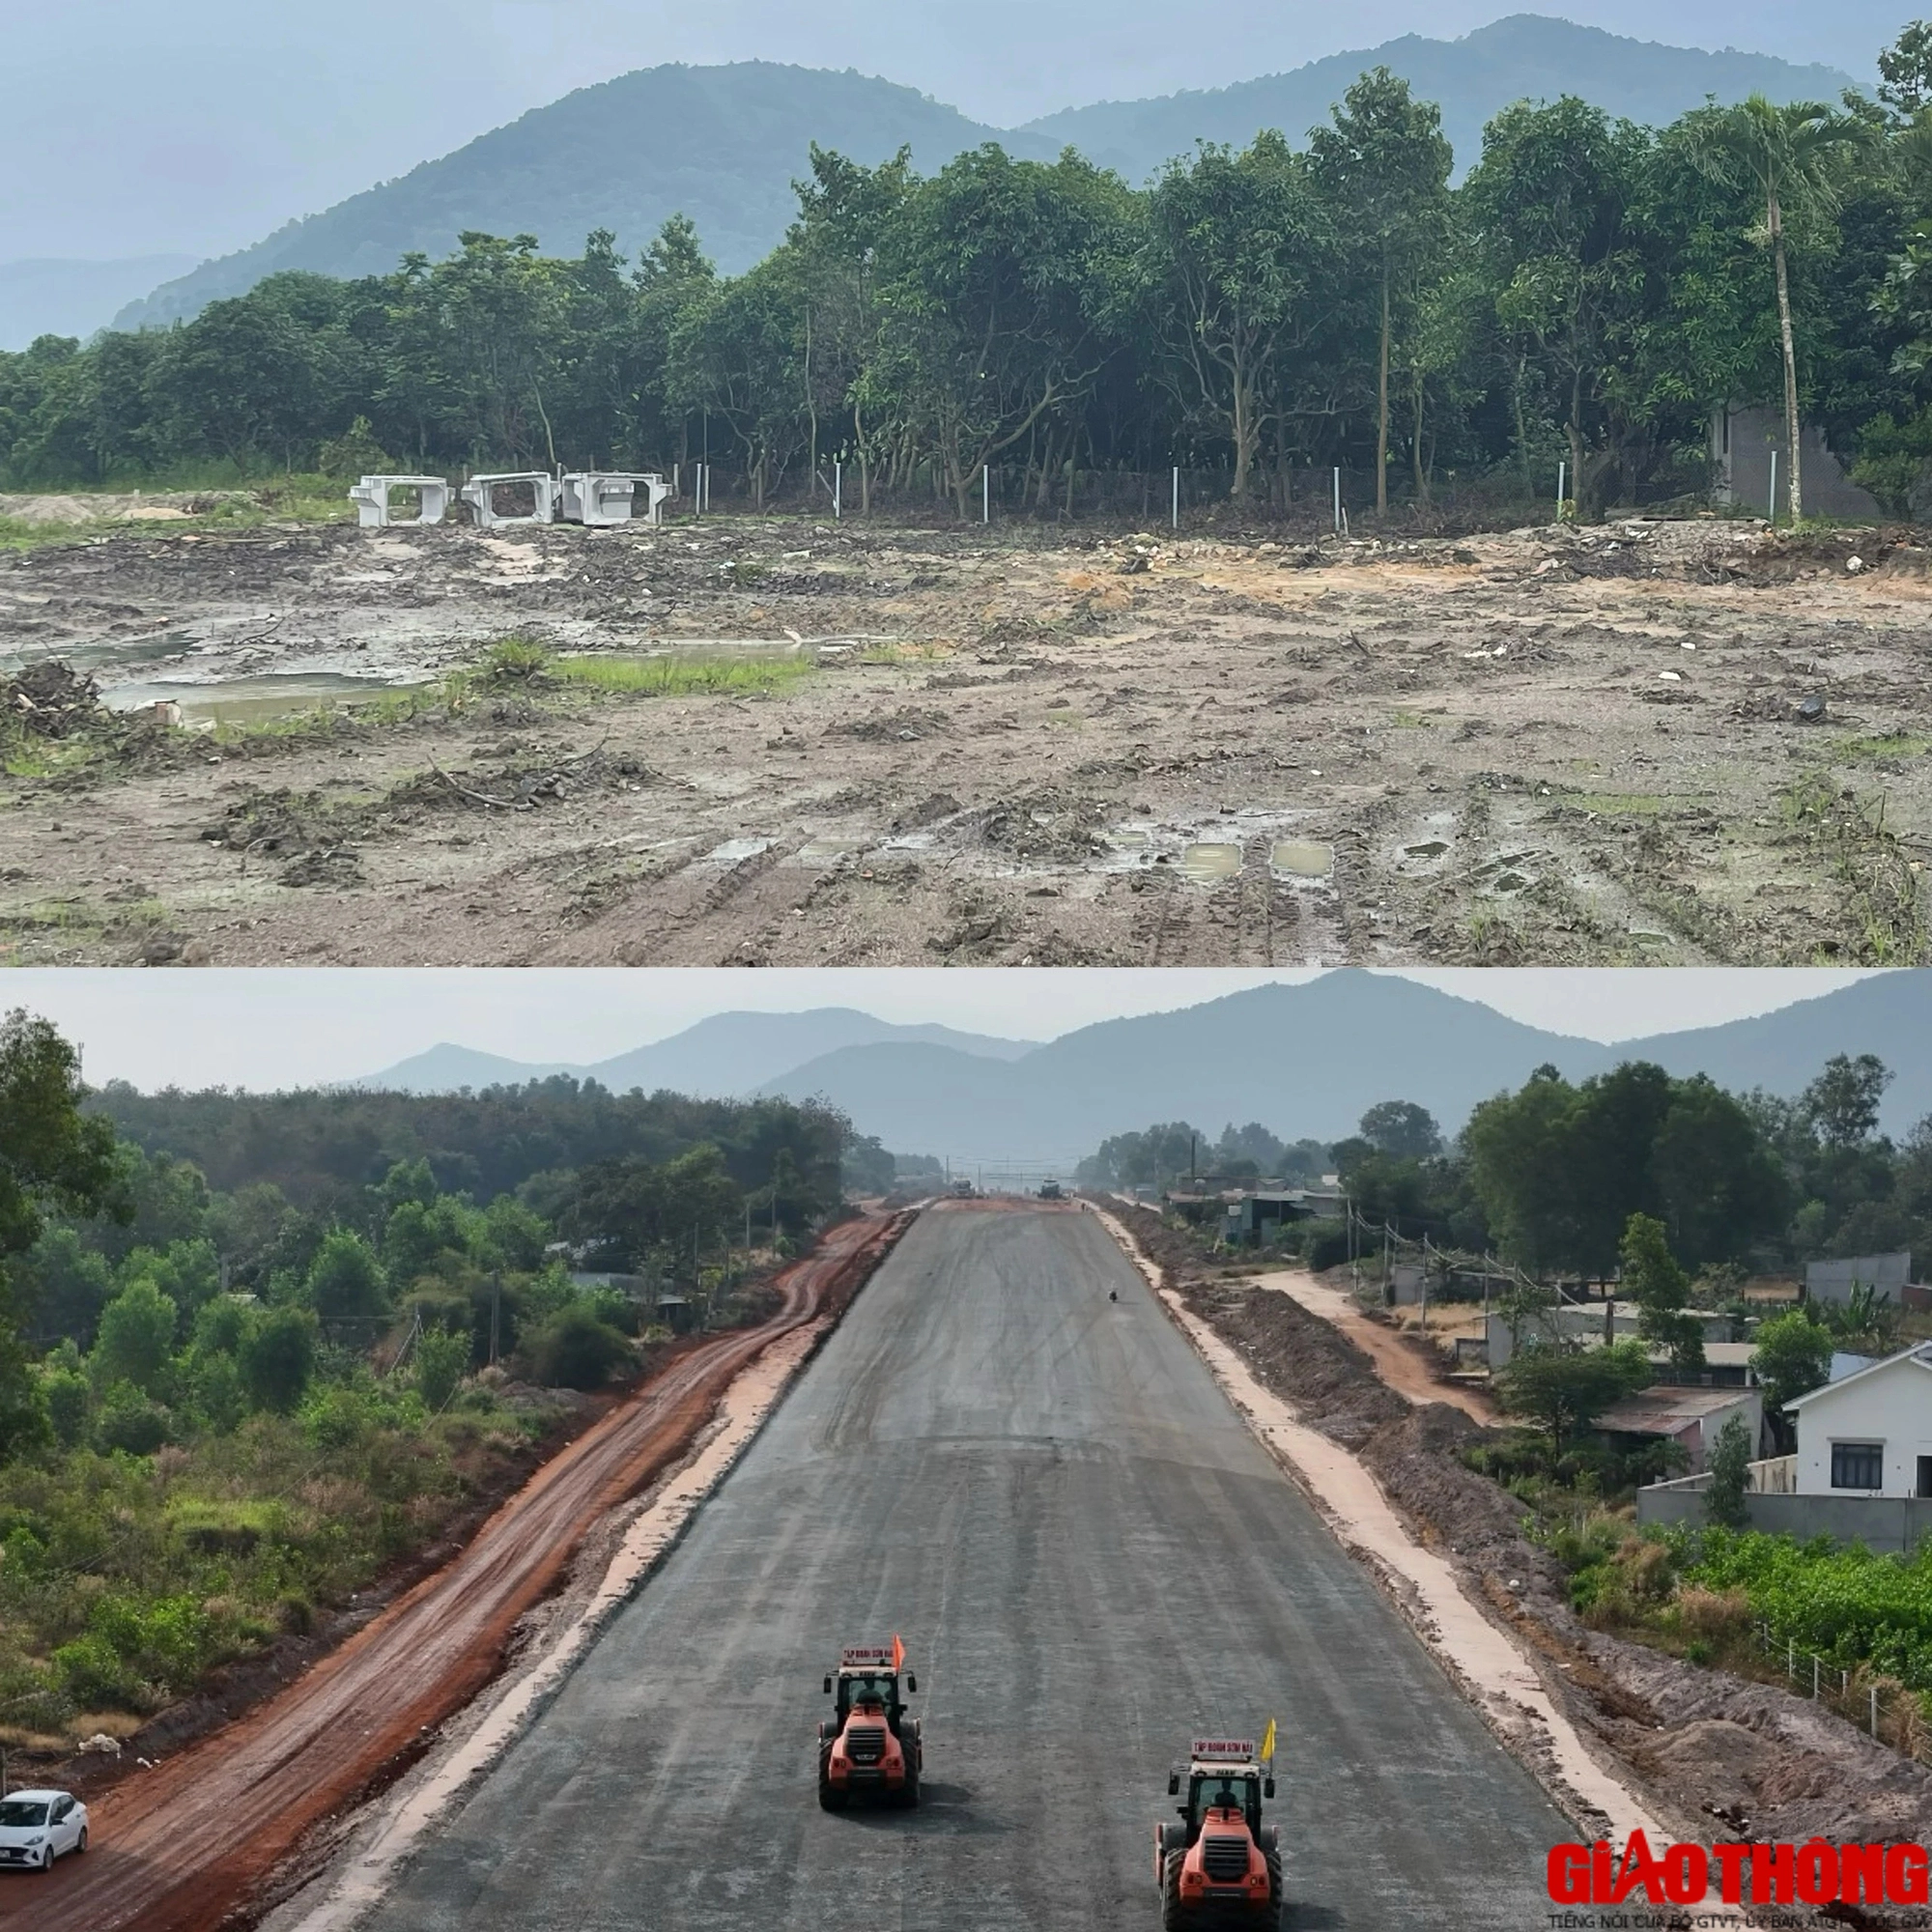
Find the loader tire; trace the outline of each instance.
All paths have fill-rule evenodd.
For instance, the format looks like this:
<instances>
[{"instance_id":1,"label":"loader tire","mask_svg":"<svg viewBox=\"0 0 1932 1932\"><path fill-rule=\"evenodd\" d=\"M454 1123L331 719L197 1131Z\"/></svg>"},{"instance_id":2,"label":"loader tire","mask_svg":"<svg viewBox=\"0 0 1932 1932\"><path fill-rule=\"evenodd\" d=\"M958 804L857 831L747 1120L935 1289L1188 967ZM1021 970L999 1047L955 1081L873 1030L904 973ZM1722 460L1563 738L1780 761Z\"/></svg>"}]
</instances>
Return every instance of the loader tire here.
<instances>
[{"instance_id":1,"label":"loader tire","mask_svg":"<svg viewBox=\"0 0 1932 1932\"><path fill-rule=\"evenodd\" d=\"M1283 1872L1281 1857L1278 1848L1270 1847L1264 1855L1269 1884L1269 1910L1263 1922L1272 1932L1280 1926L1285 1907Z\"/></svg>"},{"instance_id":2,"label":"loader tire","mask_svg":"<svg viewBox=\"0 0 1932 1932\"><path fill-rule=\"evenodd\" d=\"M821 1808L827 1811L839 1812L847 1808L850 1797L849 1793L833 1785L828 1781L821 1780L818 1787L818 1801Z\"/></svg>"},{"instance_id":3,"label":"loader tire","mask_svg":"<svg viewBox=\"0 0 1932 1932\"><path fill-rule=\"evenodd\" d=\"M1179 1881L1184 1853L1169 1853L1166 1860L1162 1888L1162 1932L1186 1932L1188 1918L1180 1897Z\"/></svg>"},{"instance_id":4,"label":"loader tire","mask_svg":"<svg viewBox=\"0 0 1932 1932\"><path fill-rule=\"evenodd\" d=\"M921 1779L920 1769L916 1756L908 1754L907 1769L899 1799L900 1805L905 1808L917 1808L921 1800Z\"/></svg>"}]
</instances>

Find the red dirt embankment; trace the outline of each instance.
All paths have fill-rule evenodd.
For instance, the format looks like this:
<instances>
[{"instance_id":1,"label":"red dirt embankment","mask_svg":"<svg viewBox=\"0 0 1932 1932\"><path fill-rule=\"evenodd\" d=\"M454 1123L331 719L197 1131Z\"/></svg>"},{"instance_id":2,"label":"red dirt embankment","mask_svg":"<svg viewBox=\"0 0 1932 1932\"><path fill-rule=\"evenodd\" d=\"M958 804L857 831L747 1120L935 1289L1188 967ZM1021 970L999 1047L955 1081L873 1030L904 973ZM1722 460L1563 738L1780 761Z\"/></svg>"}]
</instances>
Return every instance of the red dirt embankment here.
<instances>
[{"instance_id":1,"label":"red dirt embankment","mask_svg":"<svg viewBox=\"0 0 1932 1932\"><path fill-rule=\"evenodd\" d=\"M209 1932L240 1910L311 1827L383 1784L405 1767L430 1732L496 1676L516 1620L557 1584L579 1542L598 1520L684 1455L733 1377L771 1343L839 1305L867 1277L911 1218L864 1216L831 1231L817 1249L778 1277L784 1304L769 1321L697 1346L544 1466L486 1522L467 1548L280 1694L159 1766L124 1780L92 1806L94 1848L44 1878L18 1879L0 1893L0 1923L16 1932Z\"/></svg>"}]
</instances>

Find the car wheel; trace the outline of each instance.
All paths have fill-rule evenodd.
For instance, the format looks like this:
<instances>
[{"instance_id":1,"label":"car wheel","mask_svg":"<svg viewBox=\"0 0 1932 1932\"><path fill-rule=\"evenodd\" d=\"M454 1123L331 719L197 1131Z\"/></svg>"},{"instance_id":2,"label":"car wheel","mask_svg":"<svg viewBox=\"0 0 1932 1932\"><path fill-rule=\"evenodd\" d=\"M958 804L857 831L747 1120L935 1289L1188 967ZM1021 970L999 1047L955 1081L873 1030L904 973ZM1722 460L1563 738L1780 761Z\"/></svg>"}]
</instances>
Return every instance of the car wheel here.
<instances>
[{"instance_id":1,"label":"car wheel","mask_svg":"<svg viewBox=\"0 0 1932 1932\"><path fill-rule=\"evenodd\" d=\"M83 1826L80 1830L74 1849L77 1854L84 1854L88 1848L89 1836L87 1827Z\"/></svg>"},{"instance_id":2,"label":"car wheel","mask_svg":"<svg viewBox=\"0 0 1932 1932\"><path fill-rule=\"evenodd\" d=\"M43 1873L50 1872L54 1866L55 1859L55 1850L50 1838L43 1850L41 1863L39 1869Z\"/></svg>"}]
</instances>

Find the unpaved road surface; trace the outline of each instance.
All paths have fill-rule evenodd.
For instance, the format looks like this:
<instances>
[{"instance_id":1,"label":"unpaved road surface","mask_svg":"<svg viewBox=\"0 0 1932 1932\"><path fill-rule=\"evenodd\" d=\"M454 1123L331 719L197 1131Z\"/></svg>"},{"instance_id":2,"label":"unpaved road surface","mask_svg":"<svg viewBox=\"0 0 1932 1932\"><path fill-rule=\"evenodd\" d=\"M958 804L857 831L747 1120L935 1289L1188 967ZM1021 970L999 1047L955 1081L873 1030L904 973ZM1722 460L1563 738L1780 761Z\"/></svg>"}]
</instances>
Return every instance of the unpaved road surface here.
<instances>
[{"instance_id":1,"label":"unpaved road surface","mask_svg":"<svg viewBox=\"0 0 1932 1932\"><path fill-rule=\"evenodd\" d=\"M447 671L510 633L571 651L800 641L819 668L767 696L621 699L486 690L408 724L219 749L185 733L86 774L0 781L0 957L20 963L732 964L1905 963L1925 953L1918 870L1932 839L1932 578L1915 542L1868 531L1797 540L1713 519L1349 546L905 530L736 518L660 532L292 529L111 539L0 558L0 661L67 653L113 679L237 679L245 693Z\"/></svg>"},{"instance_id":2,"label":"unpaved road surface","mask_svg":"<svg viewBox=\"0 0 1932 1932\"><path fill-rule=\"evenodd\" d=\"M1459 1408L1479 1423L1492 1427L1500 1419L1494 1404L1481 1392L1435 1378L1423 1357L1397 1332L1370 1318L1345 1291L1328 1286L1307 1269L1280 1269L1257 1274L1254 1285L1266 1291L1285 1294L1336 1328L1370 1358L1381 1381L1412 1404L1445 1403Z\"/></svg>"},{"instance_id":3,"label":"unpaved road surface","mask_svg":"<svg viewBox=\"0 0 1932 1932\"><path fill-rule=\"evenodd\" d=\"M1077 1208L943 1208L921 1216L659 1574L611 1626L556 1700L461 1807L369 1922L375 1932L817 1932L832 1924L942 1932L1112 1932L1157 1923L1150 1843L1172 1757L1202 1732L1254 1735L1272 1714L1280 1722L1280 1819L1294 1928L1541 1926L1547 1847L1574 1834L1260 1446L1104 1228ZM924 1801L918 1812L818 1810L812 1763L821 1674L842 1644L889 1639L906 1639L927 1742Z\"/></svg>"},{"instance_id":4,"label":"unpaved road surface","mask_svg":"<svg viewBox=\"0 0 1932 1932\"><path fill-rule=\"evenodd\" d=\"M432 1729L495 1675L516 1620L556 1583L585 1530L685 1451L734 1374L770 1343L814 1318L826 1298L861 1280L898 1224L868 1216L836 1229L817 1251L781 1276L784 1306L767 1324L698 1346L550 1463L486 1524L463 1553L258 1711L148 1772L134 1772L93 1805L93 1849L44 1878L0 1890L0 1922L12 1932L209 1932L254 1894L307 1831L399 1768Z\"/></svg>"}]
</instances>

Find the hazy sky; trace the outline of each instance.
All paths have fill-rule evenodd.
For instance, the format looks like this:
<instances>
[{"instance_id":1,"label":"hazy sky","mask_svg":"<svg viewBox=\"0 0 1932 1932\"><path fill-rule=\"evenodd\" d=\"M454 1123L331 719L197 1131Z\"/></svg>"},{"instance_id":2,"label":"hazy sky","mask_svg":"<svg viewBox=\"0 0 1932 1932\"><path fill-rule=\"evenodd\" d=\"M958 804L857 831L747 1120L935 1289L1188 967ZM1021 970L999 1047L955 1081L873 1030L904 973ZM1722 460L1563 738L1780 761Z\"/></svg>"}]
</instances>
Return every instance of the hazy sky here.
<instances>
[{"instance_id":1,"label":"hazy sky","mask_svg":"<svg viewBox=\"0 0 1932 1932\"><path fill-rule=\"evenodd\" d=\"M90 1081L123 1078L141 1086L271 1088L335 1082L373 1072L443 1041L536 1063L588 1064L667 1037L716 1011L851 1007L898 1023L931 1022L1009 1037L1046 1039L1101 1019L1185 1007L1265 981L1307 980L1309 972L1133 970L537 971L533 970L271 971L10 973L0 1000L47 1016L82 1045ZM1861 976L1850 971L1793 969L1508 970L1427 969L1406 974L1551 1031L1609 1041L1726 1021L1826 993Z\"/></svg>"},{"instance_id":2,"label":"hazy sky","mask_svg":"<svg viewBox=\"0 0 1932 1932\"><path fill-rule=\"evenodd\" d=\"M1220 0L1200 9L1167 0L713 0L700 8L665 0L397 0L380 7L260 0L0 0L0 261L42 256L87 258L230 251L572 90L643 66L760 58L863 71L915 86L999 126L1066 105L1224 85L1414 31L1451 39L1515 9L1488 0L1364 0L1346 11L1302 0ZM1728 45L1830 63L1861 77L1909 14L1890 0L1848 0L1834 8L1717 0L1688 7L1660 0L1577 0L1564 16L1641 38L1714 48ZM676 129L638 129L639 165L676 139Z\"/></svg>"}]
</instances>

